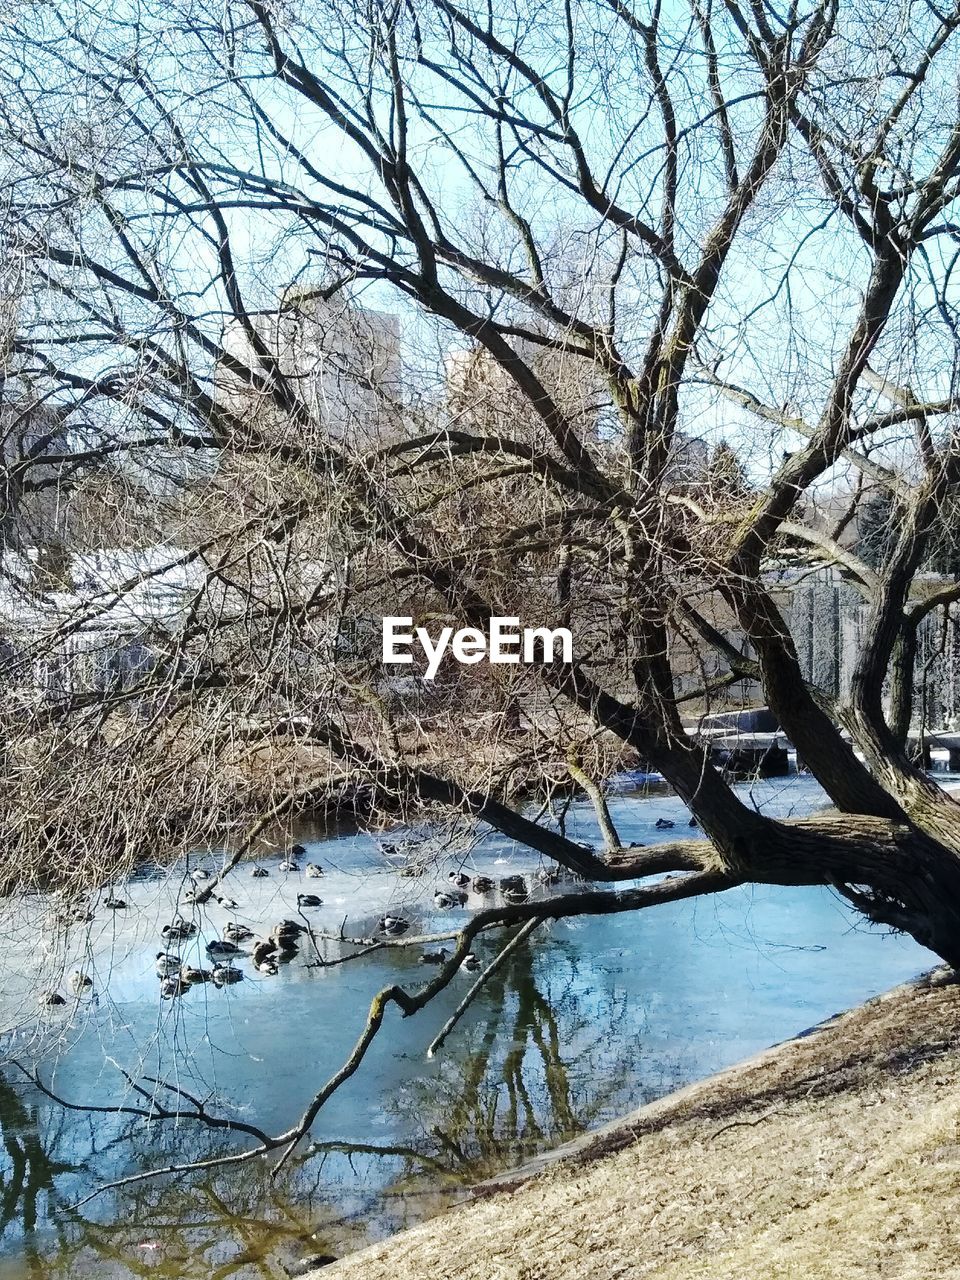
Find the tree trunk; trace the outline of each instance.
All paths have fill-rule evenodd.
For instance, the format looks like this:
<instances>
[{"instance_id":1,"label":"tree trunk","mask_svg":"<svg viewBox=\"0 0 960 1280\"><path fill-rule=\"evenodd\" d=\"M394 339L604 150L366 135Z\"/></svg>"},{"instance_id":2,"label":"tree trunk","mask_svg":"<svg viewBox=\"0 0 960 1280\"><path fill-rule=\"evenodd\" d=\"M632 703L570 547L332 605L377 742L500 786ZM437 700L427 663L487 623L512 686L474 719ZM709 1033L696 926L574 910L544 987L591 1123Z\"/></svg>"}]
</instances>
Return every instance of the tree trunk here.
<instances>
[{"instance_id":1,"label":"tree trunk","mask_svg":"<svg viewBox=\"0 0 960 1280\"><path fill-rule=\"evenodd\" d=\"M852 815L830 815L789 823L771 822L761 842L744 841L737 851L740 865L736 869L746 879L781 885L831 884L871 919L909 934L955 968L960 968L960 855L913 824L894 823Z\"/></svg>"},{"instance_id":2,"label":"tree trunk","mask_svg":"<svg viewBox=\"0 0 960 1280\"><path fill-rule=\"evenodd\" d=\"M891 686L889 723L892 735L902 749L906 748L913 710L913 695L917 646L917 627L907 623L900 632L892 654L890 677Z\"/></svg>"},{"instance_id":3,"label":"tree trunk","mask_svg":"<svg viewBox=\"0 0 960 1280\"><path fill-rule=\"evenodd\" d=\"M843 811L896 820L904 816L894 796L889 794L858 758L833 721L818 704L805 683L789 630L765 592L757 584L747 583L729 591L728 596L757 655L761 667L763 688L768 704L807 768L813 773L835 805Z\"/></svg>"}]
</instances>

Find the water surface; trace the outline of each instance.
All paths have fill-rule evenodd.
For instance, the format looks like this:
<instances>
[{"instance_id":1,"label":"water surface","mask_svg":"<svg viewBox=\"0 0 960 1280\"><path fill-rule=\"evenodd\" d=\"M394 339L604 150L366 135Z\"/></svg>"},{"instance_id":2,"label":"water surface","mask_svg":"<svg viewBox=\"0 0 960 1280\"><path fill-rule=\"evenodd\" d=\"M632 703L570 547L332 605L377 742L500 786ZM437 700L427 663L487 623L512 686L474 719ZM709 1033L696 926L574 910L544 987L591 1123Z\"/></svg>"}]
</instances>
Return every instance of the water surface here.
<instances>
[{"instance_id":1,"label":"water surface","mask_svg":"<svg viewBox=\"0 0 960 1280\"><path fill-rule=\"evenodd\" d=\"M72 1207L101 1184L130 1174L239 1149L244 1145L189 1120L154 1123L115 1110L170 1099L177 1085L215 1114L250 1122L273 1134L293 1124L320 1085L340 1066L362 1028L372 995L389 982L415 988L430 976L414 950L386 950L339 967L313 967L308 947L275 977L262 977L243 961L244 981L223 990L200 986L178 1001L161 1001L154 966L160 924L171 916L192 867L218 861L208 854L171 873L118 887L129 909L111 913L93 898L94 921L70 930L66 946L43 931L51 905L39 899L4 906L0 1023L5 1070L0 1078L0 1280L16 1277L282 1277L284 1264L318 1251L340 1254L434 1213L463 1187L775 1042L929 967L931 956L910 940L869 928L830 890L749 887L644 912L560 922L542 928L489 985L435 1060L424 1049L468 988L463 975L417 1018L403 1019L394 1008L362 1068L324 1107L308 1141L277 1180L263 1160L192 1175L141 1182ZM195 963L229 917L261 930L296 911L297 891L319 892L325 903L309 915L316 928L365 936L383 909L400 910L424 933L457 928L466 912L436 912L432 892L464 854L458 845L430 876L402 878L378 839L349 832L328 837L305 828L297 834L326 872L320 882L278 872L279 854L260 857L270 877L253 880L248 863L232 872L226 890L239 905L197 912L200 933L180 953ZM675 797L626 793L615 796L611 807L623 840L651 842L688 834L686 812ZM807 811L824 801L812 780L794 777L753 786L753 801L777 815ZM466 854L467 869L497 876L537 867L529 853L491 835ZM78 963L95 978L96 995L38 1015L37 984L56 986ZM592 811L577 803L566 816L569 835L595 838ZM69 1104L102 1106L103 1111L67 1110L27 1082L14 1060ZM499 942L492 935L476 944L481 958L492 958ZM656 831L656 818L675 820L676 830ZM472 895L466 911L484 904Z\"/></svg>"}]
</instances>

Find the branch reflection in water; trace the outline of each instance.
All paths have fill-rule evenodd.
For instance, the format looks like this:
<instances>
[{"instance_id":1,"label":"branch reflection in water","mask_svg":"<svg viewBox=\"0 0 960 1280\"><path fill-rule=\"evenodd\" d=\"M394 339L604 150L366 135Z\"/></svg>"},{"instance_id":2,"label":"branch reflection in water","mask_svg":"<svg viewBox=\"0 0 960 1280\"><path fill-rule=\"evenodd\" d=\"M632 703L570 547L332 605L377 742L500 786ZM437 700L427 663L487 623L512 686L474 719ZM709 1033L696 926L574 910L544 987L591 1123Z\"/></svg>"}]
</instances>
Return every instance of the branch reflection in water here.
<instances>
[{"instance_id":1,"label":"branch reflection in water","mask_svg":"<svg viewBox=\"0 0 960 1280\"><path fill-rule=\"evenodd\" d=\"M518 952L504 973L490 980L480 1011L458 1045L456 1054L443 1053L436 1078L415 1080L395 1097L392 1107L407 1125L419 1118L423 1141L435 1143L451 1180L472 1183L548 1149L601 1122L624 1097L636 1075L642 1044L628 1033L629 1012L625 995L615 990L601 990L582 980L577 953L557 940L548 965L542 964L543 953L532 947Z\"/></svg>"},{"instance_id":2,"label":"branch reflection in water","mask_svg":"<svg viewBox=\"0 0 960 1280\"><path fill-rule=\"evenodd\" d=\"M175 1180L148 1181L112 1194L76 1213L69 1207L77 1191L106 1178L156 1165L165 1159L198 1160L228 1149L194 1126L153 1128L138 1120L65 1111L24 1083L6 1079L0 1091L0 1117L6 1154L2 1166L4 1246L17 1246L33 1277L96 1275L138 1276L193 1277L201 1268L218 1277L285 1276L284 1264L314 1253L342 1253L412 1224L442 1208L461 1188L567 1139L606 1117L628 1095L642 1047L626 1025L627 997L584 974L576 950L555 939L545 948L524 948L494 977L426 1075L421 1061L409 1060L406 1076L381 1102L391 1131L411 1134L403 1144L315 1142L295 1158L275 1183L261 1161Z\"/></svg>"}]
</instances>

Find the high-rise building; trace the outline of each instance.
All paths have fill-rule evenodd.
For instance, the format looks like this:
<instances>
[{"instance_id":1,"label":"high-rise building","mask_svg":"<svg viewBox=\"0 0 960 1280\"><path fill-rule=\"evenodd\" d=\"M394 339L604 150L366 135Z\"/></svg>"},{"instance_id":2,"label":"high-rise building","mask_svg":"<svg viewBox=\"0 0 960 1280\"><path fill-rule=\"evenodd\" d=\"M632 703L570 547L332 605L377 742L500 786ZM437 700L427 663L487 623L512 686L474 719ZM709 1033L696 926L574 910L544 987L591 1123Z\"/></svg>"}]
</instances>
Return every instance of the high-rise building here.
<instances>
[{"instance_id":1,"label":"high-rise building","mask_svg":"<svg viewBox=\"0 0 960 1280\"><path fill-rule=\"evenodd\" d=\"M0 547L17 549L25 545L45 545L62 542L64 513L57 480L63 469L55 460L70 452L69 435L56 411L21 395L15 399L0 398Z\"/></svg>"},{"instance_id":2,"label":"high-rise building","mask_svg":"<svg viewBox=\"0 0 960 1280\"><path fill-rule=\"evenodd\" d=\"M217 371L218 390L234 413L261 426L267 424L282 437L303 433L270 393L280 380L295 396L325 440L361 452L396 437L400 433L402 384L399 317L362 308L340 295L328 300L318 291L303 290L287 295L276 309L251 314L246 321L234 320L223 331L225 357Z\"/></svg>"},{"instance_id":3,"label":"high-rise building","mask_svg":"<svg viewBox=\"0 0 960 1280\"><path fill-rule=\"evenodd\" d=\"M449 413L468 430L479 429L535 444L541 435L546 440L545 428L507 370L484 348L479 345L450 351L445 358L446 399ZM518 355L533 372L562 413L573 423L584 442L596 439L602 413L609 400L596 365L573 351L539 345L526 338L513 344Z\"/></svg>"}]
</instances>

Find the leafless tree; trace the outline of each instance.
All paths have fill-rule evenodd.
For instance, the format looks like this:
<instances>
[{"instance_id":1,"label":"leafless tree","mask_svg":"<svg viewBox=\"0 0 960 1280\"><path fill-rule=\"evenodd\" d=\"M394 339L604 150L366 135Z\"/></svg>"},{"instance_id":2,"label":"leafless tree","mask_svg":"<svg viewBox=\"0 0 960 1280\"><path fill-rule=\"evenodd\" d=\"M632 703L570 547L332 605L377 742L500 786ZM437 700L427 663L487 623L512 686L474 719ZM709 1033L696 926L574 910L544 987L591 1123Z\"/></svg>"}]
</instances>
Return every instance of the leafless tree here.
<instances>
[{"instance_id":1,"label":"leafless tree","mask_svg":"<svg viewBox=\"0 0 960 1280\"><path fill-rule=\"evenodd\" d=\"M603 885L679 873L623 892L598 888L480 914L463 933L452 966L479 929L580 912L631 910L745 883L833 886L872 919L908 932L952 964L960 964L960 808L911 758L907 734L919 622L960 599L960 587L918 573L960 479L955 199L960 181L957 8L923 3L564 0L459 4L449 0L147 0L133 10L33 1L6 16L0 33L7 402L52 426L7 454L8 589L35 602L31 639L8 635L3 836L18 872L79 883L152 847L173 855L238 811L288 812L333 795L365 794L377 814L437 809L489 825ZM835 810L779 822L748 809L681 721L682 702L709 709L738 681L754 681ZM432 687L392 681L379 664L377 622L385 612L484 627L493 614L573 629L575 661L459 672ZM583 848L517 798L577 781L602 801L597 783L627 752L658 769L690 808L707 838L625 849L608 822L604 848ZM109 516L112 541L147 550L161 539L178 550L113 588L78 587L63 608L10 569L24 493L47 488L89 529ZM783 565L831 566L862 595L869 613L849 694L837 697L805 680L776 586ZM113 681L36 686L37 664L72 648L152 581L183 571L180 607L148 627L149 663ZM878 486L893 494L891 550L879 567L861 560L850 531ZM732 440L746 470L707 478L681 461L691 436ZM449 981L449 965L421 993L383 992L345 1074L356 1068L391 999L411 1014ZM679 696L679 652L714 656L704 688ZM341 1075L277 1146L295 1143Z\"/></svg>"}]
</instances>

